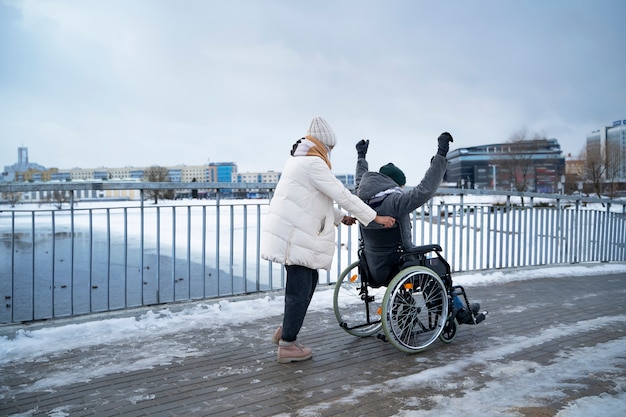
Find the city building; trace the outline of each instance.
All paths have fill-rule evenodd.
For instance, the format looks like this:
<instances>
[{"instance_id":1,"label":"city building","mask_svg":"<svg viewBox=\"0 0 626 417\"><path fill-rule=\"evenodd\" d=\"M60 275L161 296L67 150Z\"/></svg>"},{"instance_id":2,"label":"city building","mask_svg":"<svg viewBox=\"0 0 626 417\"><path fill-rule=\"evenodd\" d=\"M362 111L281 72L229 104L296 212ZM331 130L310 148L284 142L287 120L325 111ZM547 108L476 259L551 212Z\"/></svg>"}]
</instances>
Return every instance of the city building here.
<instances>
[{"instance_id":1,"label":"city building","mask_svg":"<svg viewBox=\"0 0 626 417\"><path fill-rule=\"evenodd\" d=\"M28 152L28 148L23 146L18 148L18 162L9 166L5 166L1 176L0 181L14 182L15 181L21 182L26 181L47 181L51 180L52 174L53 172L38 164L29 162Z\"/></svg>"},{"instance_id":2,"label":"city building","mask_svg":"<svg viewBox=\"0 0 626 417\"><path fill-rule=\"evenodd\" d=\"M104 167L92 168L74 168L68 169L48 168L28 161L28 148L21 146L18 150L18 163L9 166L5 166L0 181L10 182L39 181L82 181L105 180L143 180L147 167L133 167L111 168ZM234 177L237 173L237 165L231 161L192 166L181 165L167 167L169 180L173 182L235 182ZM277 173L273 173L262 177L274 178Z\"/></svg>"},{"instance_id":3,"label":"city building","mask_svg":"<svg viewBox=\"0 0 626 417\"><path fill-rule=\"evenodd\" d=\"M537 192L552 193L559 192L562 188L565 171L565 159L557 139L537 139L510 143L502 143L455 149L449 152L447 156L449 162L445 182L454 183L459 188L529 191Z\"/></svg>"},{"instance_id":4,"label":"city building","mask_svg":"<svg viewBox=\"0 0 626 417\"><path fill-rule=\"evenodd\" d=\"M269 171L267 172L257 172L249 173L251 172L241 173L237 173L233 175L232 182L239 183L277 183L280 178L281 172Z\"/></svg>"},{"instance_id":5,"label":"city building","mask_svg":"<svg viewBox=\"0 0 626 417\"><path fill-rule=\"evenodd\" d=\"M47 168L28 161L28 148L21 146L18 150L18 163L5 167L0 181L13 182L74 181L144 181L148 167L123 167L109 168L105 167L91 168L73 168L69 169ZM169 181L185 183L196 182L249 183L265 183L274 184L279 181L281 173L276 171L239 173L235 162L217 162L204 165L179 165L166 167ZM135 200L140 198L140 192L136 190L79 190L73 197L78 200L99 199L122 200ZM270 193L266 190L258 189L236 190L222 189L222 196L227 197L250 198L267 198ZM209 198L215 195L215 190L199 190L195 193L190 190L180 190L175 193L176 198L191 198L194 193L199 198ZM24 193L20 199L24 202L40 202L51 198L50 192L43 192ZM354 186L354 174L341 174L336 177L347 186Z\"/></svg>"},{"instance_id":6,"label":"city building","mask_svg":"<svg viewBox=\"0 0 626 417\"><path fill-rule=\"evenodd\" d=\"M355 186L355 178L354 174L335 174L336 178L340 180L346 187L351 188Z\"/></svg>"},{"instance_id":7,"label":"city building","mask_svg":"<svg viewBox=\"0 0 626 417\"><path fill-rule=\"evenodd\" d=\"M596 170L605 182L626 183L626 119L615 121L610 125L589 133L586 138L587 170ZM588 172L587 179L592 180L593 173Z\"/></svg>"}]
</instances>

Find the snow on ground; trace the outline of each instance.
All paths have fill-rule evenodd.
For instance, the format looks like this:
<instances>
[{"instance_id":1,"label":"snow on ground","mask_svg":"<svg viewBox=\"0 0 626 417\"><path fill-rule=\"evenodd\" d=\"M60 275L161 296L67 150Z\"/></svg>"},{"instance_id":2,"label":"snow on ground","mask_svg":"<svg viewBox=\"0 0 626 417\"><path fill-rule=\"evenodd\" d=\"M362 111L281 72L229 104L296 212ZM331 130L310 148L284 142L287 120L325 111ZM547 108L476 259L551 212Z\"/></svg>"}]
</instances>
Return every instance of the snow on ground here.
<instances>
[{"instance_id":1,"label":"snow on ground","mask_svg":"<svg viewBox=\"0 0 626 417\"><path fill-rule=\"evenodd\" d=\"M112 317L105 315L89 318L82 322L60 320L51 325L33 326L29 329L20 328L9 335L6 328L0 338L0 366L11 363L42 361L48 356L72 349L81 349L102 344L117 344L140 339L150 339L156 341L138 356L136 351L129 353L127 358L117 356L105 366L93 366L77 372L69 371L46 376L25 391L38 391L96 378L105 374L148 368L171 361L176 358L201 354L195 351L182 351L165 343L177 343L159 336L209 327L226 327L250 321L282 315L284 298L279 293L251 298L209 301L148 311L138 317ZM598 345L592 349L582 348L569 353L554 364L539 368L530 363L517 362L507 365L491 363L489 359L500 357L513 350L562 336L559 332L575 333L591 326L622 325L626 322L626 314L580 322L574 327L551 329L538 334L525 337L512 337L492 349L479 353L468 360L465 366L471 366L474 360L490 366L489 373L499 376L497 384L474 388L464 385L465 395L461 398L440 397L436 400L441 410L457 410L465 416L483 415L485 405L497 404L501 409L504 401L511 406L520 404L520 400L534 396L539 398L570 376L574 377L607 370L624 363L624 348L626 340L617 340ZM454 277L455 283L469 287L540 278L626 273L626 264L595 264L529 268L514 270L459 274ZM615 395L603 395L578 399L559 412L558 417L579 417L592 415L623 416L626 409L626 391ZM394 389L437 380L439 376L455 371L448 366L385 382L385 389ZM311 303L310 311L325 311L332 307L333 287L320 286ZM381 387L362 387L353 391L354 398ZM407 417L420 417L422 413L411 410L401 415ZM626 381L616 381L617 386L626 387ZM414 404L420 402L419 398L413 398Z\"/></svg>"},{"instance_id":2,"label":"snow on ground","mask_svg":"<svg viewBox=\"0 0 626 417\"><path fill-rule=\"evenodd\" d=\"M387 380L380 384L356 388L338 402L347 404L354 403L371 392L409 392L416 387L438 387L442 385L464 393L460 396L412 397L404 401L411 408L397 415L401 417L426 417L434 415L447 416L484 417L490 413L501 415L517 415L502 411L525 407L542 406L542 400L565 395L555 387L578 387L570 381L589 375L610 371L625 364L624 349L626 338L572 350L549 365L539 366L535 362L523 361L514 361L503 363L498 360L520 350L539 345L564 336L573 336L587 332L592 328L615 325L623 326L626 322L626 315L611 316L577 322L575 326L562 326L547 329L535 335L502 337L487 349L478 351L460 361L453 361L443 366L429 368L415 374ZM604 394L594 397L585 397L571 402L566 409L560 411L556 417L623 417L626 410L626 391L615 395ZM455 375L474 365L481 365L485 367L484 373L495 378L483 386L477 385L474 381L465 379L453 382ZM327 403L302 409L302 415L319 415L317 412L332 405ZM626 378L613 381L618 386L626 390ZM422 402L428 402L428 407L418 411Z\"/></svg>"}]
</instances>

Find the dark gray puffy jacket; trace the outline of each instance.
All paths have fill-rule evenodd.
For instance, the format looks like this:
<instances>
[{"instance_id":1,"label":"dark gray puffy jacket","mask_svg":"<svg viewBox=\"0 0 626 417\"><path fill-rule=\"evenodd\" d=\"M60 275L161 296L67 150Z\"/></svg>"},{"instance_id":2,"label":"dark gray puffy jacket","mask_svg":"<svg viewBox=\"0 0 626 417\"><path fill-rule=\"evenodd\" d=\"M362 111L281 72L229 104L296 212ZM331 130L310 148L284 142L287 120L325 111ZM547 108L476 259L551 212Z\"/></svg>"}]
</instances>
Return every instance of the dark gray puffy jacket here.
<instances>
[{"instance_id":1,"label":"dark gray puffy jacket","mask_svg":"<svg viewBox=\"0 0 626 417\"><path fill-rule=\"evenodd\" d=\"M433 197L442 181L447 167L447 159L439 155L435 155L431 160L431 164L420 184L412 189L402 189L389 177L381 173L368 171L368 161L364 158L358 158L355 179L357 196L367 203L380 215L386 215L394 217L400 230L403 248L412 248L410 213L426 203ZM366 255L370 270L378 276L377 280L382 281L389 272L390 268L388 254L367 251L366 243Z\"/></svg>"}]
</instances>

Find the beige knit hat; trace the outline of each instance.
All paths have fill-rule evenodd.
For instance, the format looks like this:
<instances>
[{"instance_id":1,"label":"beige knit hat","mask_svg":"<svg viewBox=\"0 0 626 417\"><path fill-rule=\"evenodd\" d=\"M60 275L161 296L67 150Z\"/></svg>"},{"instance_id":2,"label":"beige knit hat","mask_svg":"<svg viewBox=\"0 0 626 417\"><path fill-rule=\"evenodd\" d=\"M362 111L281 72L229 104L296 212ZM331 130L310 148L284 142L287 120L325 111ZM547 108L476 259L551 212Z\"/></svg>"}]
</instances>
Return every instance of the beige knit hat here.
<instances>
[{"instance_id":1,"label":"beige knit hat","mask_svg":"<svg viewBox=\"0 0 626 417\"><path fill-rule=\"evenodd\" d=\"M336 137L333 131L327 122L323 118L319 116L315 116L312 121L307 131L307 135L312 136L319 140L324 144L330 147L336 145Z\"/></svg>"}]
</instances>

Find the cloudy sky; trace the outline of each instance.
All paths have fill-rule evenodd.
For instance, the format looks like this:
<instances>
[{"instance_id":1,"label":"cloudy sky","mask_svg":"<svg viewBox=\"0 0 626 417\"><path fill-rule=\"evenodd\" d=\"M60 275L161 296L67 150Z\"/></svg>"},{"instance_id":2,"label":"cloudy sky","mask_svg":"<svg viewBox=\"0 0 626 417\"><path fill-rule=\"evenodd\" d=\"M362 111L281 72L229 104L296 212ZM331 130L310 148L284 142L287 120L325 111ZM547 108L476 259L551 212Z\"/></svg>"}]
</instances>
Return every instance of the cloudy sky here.
<instances>
[{"instance_id":1,"label":"cloudy sky","mask_svg":"<svg viewBox=\"0 0 626 417\"><path fill-rule=\"evenodd\" d=\"M625 1L619 0L439 1L403 0L381 1L358 0L301 2L285 0L182 1L148 0L0 0L0 167L17 162L17 146L28 146L30 161L57 168L167 165L235 161L240 172L281 170L293 142L304 134L312 116L321 115L333 126L339 142L332 155L334 173L353 172L355 159L354 144L363 137L371 140L369 159L374 169L392 160L407 172L409 186L418 182L436 148L436 137L444 130L454 135L453 148L503 142L522 129L558 139L565 153L579 154L587 133L626 117Z\"/></svg>"}]
</instances>

